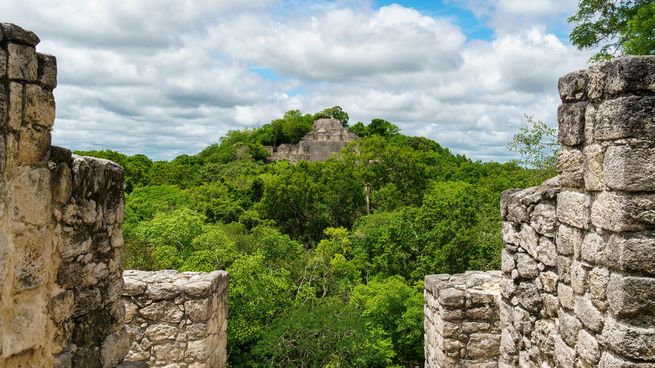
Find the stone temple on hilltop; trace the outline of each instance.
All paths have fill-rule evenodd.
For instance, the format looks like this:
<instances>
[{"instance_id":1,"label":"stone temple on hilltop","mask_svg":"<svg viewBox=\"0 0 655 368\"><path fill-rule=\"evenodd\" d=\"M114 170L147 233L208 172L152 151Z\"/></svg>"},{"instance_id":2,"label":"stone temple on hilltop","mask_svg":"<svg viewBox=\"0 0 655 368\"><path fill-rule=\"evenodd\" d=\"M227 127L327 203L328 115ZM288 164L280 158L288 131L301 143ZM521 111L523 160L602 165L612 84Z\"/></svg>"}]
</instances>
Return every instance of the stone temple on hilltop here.
<instances>
[{"instance_id":1,"label":"stone temple on hilltop","mask_svg":"<svg viewBox=\"0 0 655 368\"><path fill-rule=\"evenodd\" d=\"M324 161L331 157L338 152L350 142L356 140L358 136L344 128L339 120L331 118L327 119L319 119L314 122L313 129L310 133L306 134L298 144L282 144L276 147L266 146L266 148L271 154L270 161L287 160L292 163L295 163L302 160L309 161Z\"/></svg>"}]
</instances>

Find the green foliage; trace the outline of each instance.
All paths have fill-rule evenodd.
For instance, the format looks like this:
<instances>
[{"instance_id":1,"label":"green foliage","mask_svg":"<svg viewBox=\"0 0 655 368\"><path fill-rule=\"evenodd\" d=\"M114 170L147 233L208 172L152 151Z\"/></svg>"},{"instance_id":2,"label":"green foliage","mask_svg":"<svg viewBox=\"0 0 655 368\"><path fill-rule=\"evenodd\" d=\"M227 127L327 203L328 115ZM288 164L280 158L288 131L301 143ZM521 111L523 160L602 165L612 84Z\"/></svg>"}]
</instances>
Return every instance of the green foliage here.
<instances>
[{"instance_id":1,"label":"green foliage","mask_svg":"<svg viewBox=\"0 0 655 368\"><path fill-rule=\"evenodd\" d=\"M118 164L123 167L125 171L126 191L128 193L132 192L135 188L143 186L148 184L148 173L153 163L148 157L142 154L138 154L133 156L128 156L112 150L104 150L100 151L76 151L75 154L100 158L110 160Z\"/></svg>"},{"instance_id":2,"label":"green foliage","mask_svg":"<svg viewBox=\"0 0 655 368\"><path fill-rule=\"evenodd\" d=\"M453 153L428 138L403 136L394 124L375 118L368 126L358 123L349 128L362 137L347 146L339 157L323 162L302 162L293 165L283 160L265 164L268 153L261 144L294 143L309 130L315 117L333 117L347 123L347 114L337 106L313 115L294 110L260 128L232 132L196 155L182 155L171 161L152 162L140 156L127 156L111 151L97 153L128 167L132 191L126 196L123 254L126 268L195 271L227 270L230 274L228 351L230 367L300 366L317 367L420 367L422 363L422 278L428 274L498 268L502 244L498 206L500 192L508 188L529 186L539 183L544 171L523 168L516 163L481 163ZM543 125L538 132L522 131L517 141L528 146L526 153L539 153L548 132Z\"/></svg>"},{"instance_id":3,"label":"green foliage","mask_svg":"<svg viewBox=\"0 0 655 368\"><path fill-rule=\"evenodd\" d=\"M286 312L275 321L254 350L257 363L252 365L257 367L390 367L395 354L389 339L376 331L370 331L359 317L359 311L335 298L325 298L318 301L316 305L304 304L295 307Z\"/></svg>"},{"instance_id":4,"label":"green foliage","mask_svg":"<svg viewBox=\"0 0 655 368\"><path fill-rule=\"evenodd\" d=\"M577 13L569 18L569 22L576 24L570 35L571 42L580 49L588 49L600 46L600 51L593 56L592 61L598 61L610 59L619 54L638 55L655 55L655 0L580 0Z\"/></svg>"},{"instance_id":5,"label":"green foliage","mask_svg":"<svg viewBox=\"0 0 655 368\"><path fill-rule=\"evenodd\" d=\"M343 111L340 106L336 106L329 108L327 108L313 115L313 121L322 118L332 118L340 121L343 127L348 127L349 115L347 112Z\"/></svg>"},{"instance_id":6,"label":"green foliage","mask_svg":"<svg viewBox=\"0 0 655 368\"><path fill-rule=\"evenodd\" d=\"M556 158L559 147L557 140L557 130L538 120L534 120L531 116L525 114L526 123L514 137L508 145L508 150L516 152L522 156L522 159L518 162L526 167L536 169L544 179L556 175Z\"/></svg>"}]
</instances>

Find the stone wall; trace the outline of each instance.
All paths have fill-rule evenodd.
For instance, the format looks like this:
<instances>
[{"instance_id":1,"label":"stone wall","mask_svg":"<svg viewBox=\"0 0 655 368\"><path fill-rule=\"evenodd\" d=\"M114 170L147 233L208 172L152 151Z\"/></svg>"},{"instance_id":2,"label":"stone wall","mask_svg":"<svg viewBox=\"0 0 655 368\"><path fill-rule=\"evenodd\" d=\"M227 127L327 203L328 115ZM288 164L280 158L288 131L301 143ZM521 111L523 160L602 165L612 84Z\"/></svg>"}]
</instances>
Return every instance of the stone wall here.
<instances>
[{"instance_id":1,"label":"stone wall","mask_svg":"<svg viewBox=\"0 0 655 368\"><path fill-rule=\"evenodd\" d=\"M39 39L35 34L4 22L0 27L0 324L0 367L113 367L122 359L128 348L124 322L124 309L121 300L122 279L119 252L122 242L121 226L124 206L123 189L123 169L108 161L75 156L68 150L51 146L51 132L55 117L55 104L52 90L57 86L55 57L35 52Z\"/></svg>"},{"instance_id":2,"label":"stone wall","mask_svg":"<svg viewBox=\"0 0 655 368\"><path fill-rule=\"evenodd\" d=\"M228 277L226 272L220 271L209 273L165 271L150 272L129 270L124 273L125 286L123 293L126 306L126 320L131 343L130 352L124 360L147 363L149 367L161 367L218 368L226 366L227 320L227 293Z\"/></svg>"},{"instance_id":3,"label":"stone wall","mask_svg":"<svg viewBox=\"0 0 655 368\"><path fill-rule=\"evenodd\" d=\"M425 277L425 318L424 322L425 338L425 358L427 368L446 368L485 367L496 366L499 354L500 334L498 305L500 296L501 272L469 272L457 275L439 275Z\"/></svg>"},{"instance_id":4,"label":"stone wall","mask_svg":"<svg viewBox=\"0 0 655 368\"><path fill-rule=\"evenodd\" d=\"M547 193L535 202L530 190L506 194L503 199L504 239L507 244L503 257L503 270L507 277L501 308L503 329L502 349L503 363L510 366L535 367L547 362L554 367L655 367L655 149L655 57L629 57L593 66L587 70L572 73L560 78L559 89L563 104L558 108L559 138L562 149L558 158L559 189L542 187L531 191ZM554 199L550 192L559 191Z\"/></svg>"},{"instance_id":5,"label":"stone wall","mask_svg":"<svg viewBox=\"0 0 655 368\"><path fill-rule=\"evenodd\" d=\"M503 283L499 308L501 332L498 367L572 367L655 368L655 56L622 58L593 66L589 69L568 74L560 79L559 88L562 104L558 110L560 152L557 163L559 176L533 188L507 191L501 196L501 210L505 248L502 253ZM444 315L457 313L447 308L437 308L437 317L426 311L426 366L436 366L440 354L451 354L452 346L441 346L442 352L431 353L434 344L429 338L429 331L439 328ZM440 306L439 295L427 291L430 285L426 280L426 303ZM454 278L450 289L466 284L466 279Z\"/></svg>"}]
</instances>

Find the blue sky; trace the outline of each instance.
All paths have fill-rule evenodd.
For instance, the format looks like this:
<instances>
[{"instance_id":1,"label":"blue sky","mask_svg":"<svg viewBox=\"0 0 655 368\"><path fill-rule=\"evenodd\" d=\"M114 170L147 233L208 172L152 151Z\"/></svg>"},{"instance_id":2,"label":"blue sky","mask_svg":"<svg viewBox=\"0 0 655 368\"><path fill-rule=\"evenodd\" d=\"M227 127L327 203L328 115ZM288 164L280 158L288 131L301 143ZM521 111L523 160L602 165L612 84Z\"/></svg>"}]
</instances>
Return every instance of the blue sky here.
<instances>
[{"instance_id":1,"label":"blue sky","mask_svg":"<svg viewBox=\"0 0 655 368\"><path fill-rule=\"evenodd\" d=\"M312 113L337 104L350 114L352 123L381 117L397 124L405 134L429 137L454 151L481 160L507 161L513 157L505 145L524 122L524 113L554 125L558 99L556 87L558 76L587 66L588 56L569 45L566 18L575 11L577 0L475 0L397 1L347 0L336 1L278 0L197 0L190 2L167 0L64 2L53 0L28 0L0 3L3 19L35 31L42 40L38 50L58 56L59 84L55 91L57 114L52 143L74 149L113 149L129 154L144 153L155 159L170 159L182 153L192 154L215 142L229 130L262 126L293 108Z\"/></svg>"}]
</instances>

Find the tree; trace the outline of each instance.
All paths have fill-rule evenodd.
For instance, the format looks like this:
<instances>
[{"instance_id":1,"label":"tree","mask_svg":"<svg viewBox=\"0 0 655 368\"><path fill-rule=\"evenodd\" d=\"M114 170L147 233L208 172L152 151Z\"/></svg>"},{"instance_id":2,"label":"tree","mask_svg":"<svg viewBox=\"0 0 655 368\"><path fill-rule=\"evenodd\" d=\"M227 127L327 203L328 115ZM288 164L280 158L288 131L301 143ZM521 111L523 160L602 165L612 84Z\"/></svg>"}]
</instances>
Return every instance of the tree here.
<instances>
[{"instance_id":1,"label":"tree","mask_svg":"<svg viewBox=\"0 0 655 368\"><path fill-rule=\"evenodd\" d=\"M518 162L525 167L535 169L545 173L546 177L552 176L556 174L555 165L559 144L558 146L556 135L557 130L548 126L546 123L535 119L531 116L525 114L526 123L508 144L508 149L521 155L522 157Z\"/></svg>"},{"instance_id":2,"label":"tree","mask_svg":"<svg viewBox=\"0 0 655 368\"><path fill-rule=\"evenodd\" d=\"M347 112L343 111L340 106L336 106L324 109L320 112L314 114L314 120L322 118L333 118L340 121L343 127L348 127L349 116Z\"/></svg>"},{"instance_id":3,"label":"tree","mask_svg":"<svg viewBox=\"0 0 655 368\"><path fill-rule=\"evenodd\" d=\"M617 55L623 54L636 55L655 55L655 0L581 0L576 14L569 18L569 22L576 25L570 35L571 42L579 49L588 49L600 46L600 51L592 57L593 62L610 59Z\"/></svg>"}]
</instances>

